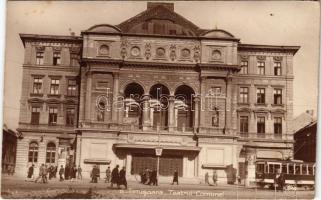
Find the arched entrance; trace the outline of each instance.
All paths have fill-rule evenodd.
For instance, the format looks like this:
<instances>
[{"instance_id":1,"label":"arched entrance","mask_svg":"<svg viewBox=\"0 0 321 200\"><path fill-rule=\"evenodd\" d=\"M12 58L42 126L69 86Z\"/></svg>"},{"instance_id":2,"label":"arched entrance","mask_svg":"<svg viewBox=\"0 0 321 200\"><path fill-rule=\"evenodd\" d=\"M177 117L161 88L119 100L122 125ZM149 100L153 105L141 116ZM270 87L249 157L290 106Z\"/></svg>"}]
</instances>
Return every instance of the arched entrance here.
<instances>
[{"instance_id":1,"label":"arched entrance","mask_svg":"<svg viewBox=\"0 0 321 200\"><path fill-rule=\"evenodd\" d=\"M194 105L192 102L195 94L194 90L190 87L186 85L181 85L176 89L175 94L175 107L174 105L175 111L175 125L179 131L184 131L184 130L188 131L192 131L193 130L194 114Z\"/></svg>"}]
</instances>

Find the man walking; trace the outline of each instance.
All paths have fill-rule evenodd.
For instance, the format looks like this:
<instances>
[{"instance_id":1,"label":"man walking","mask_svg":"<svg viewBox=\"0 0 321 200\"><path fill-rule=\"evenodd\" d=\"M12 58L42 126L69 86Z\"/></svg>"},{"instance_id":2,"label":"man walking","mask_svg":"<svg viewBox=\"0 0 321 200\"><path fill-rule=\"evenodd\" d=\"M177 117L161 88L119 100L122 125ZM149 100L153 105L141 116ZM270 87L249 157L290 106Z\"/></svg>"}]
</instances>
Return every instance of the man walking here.
<instances>
[{"instance_id":1,"label":"man walking","mask_svg":"<svg viewBox=\"0 0 321 200\"><path fill-rule=\"evenodd\" d=\"M178 186L178 174L177 170L175 170L173 176L173 180L172 185L176 182Z\"/></svg>"},{"instance_id":2,"label":"man walking","mask_svg":"<svg viewBox=\"0 0 321 200\"><path fill-rule=\"evenodd\" d=\"M217 180L218 178L216 170L213 170L213 176L212 177L213 181L213 185L217 186Z\"/></svg>"},{"instance_id":3,"label":"man walking","mask_svg":"<svg viewBox=\"0 0 321 200\"><path fill-rule=\"evenodd\" d=\"M118 182L120 188L120 185L124 185L126 190L127 188L127 187L126 172L125 167L124 167L120 170L119 175L119 184Z\"/></svg>"},{"instance_id":4,"label":"man walking","mask_svg":"<svg viewBox=\"0 0 321 200\"><path fill-rule=\"evenodd\" d=\"M119 166L120 165L116 165L116 167L112 170L111 179L111 187L113 187L113 184L117 184L118 189L119 187L119 168L118 170Z\"/></svg>"},{"instance_id":5,"label":"man walking","mask_svg":"<svg viewBox=\"0 0 321 200\"><path fill-rule=\"evenodd\" d=\"M78 171L77 169L78 174L77 177L78 179L82 179L82 167L81 169L80 165L78 165Z\"/></svg>"},{"instance_id":6,"label":"man walking","mask_svg":"<svg viewBox=\"0 0 321 200\"><path fill-rule=\"evenodd\" d=\"M39 169L39 176L36 178L35 183L37 183L40 178L41 180L43 175L44 169L44 165L43 163Z\"/></svg>"},{"instance_id":7,"label":"man walking","mask_svg":"<svg viewBox=\"0 0 321 200\"><path fill-rule=\"evenodd\" d=\"M109 183L110 181L111 175L111 171L109 166L106 170L106 178L105 183Z\"/></svg>"},{"instance_id":8,"label":"man walking","mask_svg":"<svg viewBox=\"0 0 321 200\"><path fill-rule=\"evenodd\" d=\"M65 174L65 170L62 164L61 167L59 171L60 181L64 181L63 175Z\"/></svg>"}]
</instances>

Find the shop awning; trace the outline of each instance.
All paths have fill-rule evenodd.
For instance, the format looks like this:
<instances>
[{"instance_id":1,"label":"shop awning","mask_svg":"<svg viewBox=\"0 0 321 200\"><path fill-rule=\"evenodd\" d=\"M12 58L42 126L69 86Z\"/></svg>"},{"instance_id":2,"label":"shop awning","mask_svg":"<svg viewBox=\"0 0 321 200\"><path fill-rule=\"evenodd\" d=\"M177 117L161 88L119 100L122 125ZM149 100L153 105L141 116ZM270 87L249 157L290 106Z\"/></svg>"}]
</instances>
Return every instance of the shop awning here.
<instances>
[{"instance_id":1,"label":"shop awning","mask_svg":"<svg viewBox=\"0 0 321 200\"><path fill-rule=\"evenodd\" d=\"M153 145L139 144L135 144L117 143L113 146L117 149L154 149L159 146L158 145ZM161 147L166 150L172 150L189 151L195 151L199 152L201 149L200 147L192 146L178 146L164 145L160 145L160 147Z\"/></svg>"},{"instance_id":2,"label":"shop awning","mask_svg":"<svg viewBox=\"0 0 321 200\"><path fill-rule=\"evenodd\" d=\"M89 159L84 159L84 163L100 164L110 164L111 162L111 160L105 159L101 159L91 158Z\"/></svg>"}]
</instances>

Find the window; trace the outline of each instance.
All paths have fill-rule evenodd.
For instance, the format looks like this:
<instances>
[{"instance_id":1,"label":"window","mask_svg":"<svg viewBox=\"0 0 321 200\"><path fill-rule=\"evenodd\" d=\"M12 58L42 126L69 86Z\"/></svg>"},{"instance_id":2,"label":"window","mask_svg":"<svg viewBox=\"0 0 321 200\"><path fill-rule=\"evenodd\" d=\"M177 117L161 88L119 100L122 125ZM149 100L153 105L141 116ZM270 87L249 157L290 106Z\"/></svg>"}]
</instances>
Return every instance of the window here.
<instances>
[{"instance_id":1,"label":"window","mask_svg":"<svg viewBox=\"0 0 321 200\"><path fill-rule=\"evenodd\" d=\"M209 95L214 96L220 95L221 93L221 87L211 87L210 92L209 90Z\"/></svg>"},{"instance_id":2,"label":"window","mask_svg":"<svg viewBox=\"0 0 321 200\"><path fill-rule=\"evenodd\" d=\"M265 117L258 117L257 120L257 133L260 134L264 134L265 132Z\"/></svg>"},{"instance_id":3,"label":"window","mask_svg":"<svg viewBox=\"0 0 321 200\"><path fill-rule=\"evenodd\" d=\"M279 105L283 104L282 103L282 89L274 89L274 104Z\"/></svg>"},{"instance_id":4,"label":"window","mask_svg":"<svg viewBox=\"0 0 321 200\"><path fill-rule=\"evenodd\" d=\"M241 64L241 69L240 73L243 74L248 74L248 61L242 61Z\"/></svg>"},{"instance_id":5,"label":"window","mask_svg":"<svg viewBox=\"0 0 321 200\"><path fill-rule=\"evenodd\" d=\"M37 142L31 142L29 145L28 160L28 162L36 163L38 159L38 149L39 147Z\"/></svg>"},{"instance_id":6,"label":"window","mask_svg":"<svg viewBox=\"0 0 321 200\"><path fill-rule=\"evenodd\" d=\"M71 54L70 59L70 65L73 66L78 66L79 64L78 59L79 61L78 56L77 54Z\"/></svg>"},{"instance_id":7,"label":"window","mask_svg":"<svg viewBox=\"0 0 321 200\"><path fill-rule=\"evenodd\" d=\"M240 119L240 133L248 133L248 116L241 116Z\"/></svg>"},{"instance_id":8,"label":"window","mask_svg":"<svg viewBox=\"0 0 321 200\"><path fill-rule=\"evenodd\" d=\"M35 125L39 124L40 114L40 107L32 107L31 120L31 124L35 124Z\"/></svg>"},{"instance_id":9,"label":"window","mask_svg":"<svg viewBox=\"0 0 321 200\"><path fill-rule=\"evenodd\" d=\"M104 121L104 117L105 113L103 110L98 110L97 115L97 121L102 121L100 122Z\"/></svg>"},{"instance_id":10,"label":"window","mask_svg":"<svg viewBox=\"0 0 321 200\"><path fill-rule=\"evenodd\" d=\"M279 62L275 62L274 65L274 75L276 76L280 76L281 74L281 63Z\"/></svg>"},{"instance_id":11,"label":"window","mask_svg":"<svg viewBox=\"0 0 321 200\"><path fill-rule=\"evenodd\" d=\"M67 95L70 96L76 96L77 92L76 80L68 80Z\"/></svg>"},{"instance_id":12,"label":"window","mask_svg":"<svg viewBox=\"0 0 321 200\"><path fill-rule=\"evenodd\" d=\"M75 125L74 124L75 109L73 108L68 108L66 111L66 125L71 126Z\"/></svg>"},{"instance_id":13,"label":"window","mask_svg":"<svg viewBox=\"0 0 321 200\"><path fill-rule=\"evenodd\" d=\"M248 87L241 87L240 89L240 93L239 102L242 103L248 103L248 99L249 91Z\"/></svg>"},{"instance_id":14,"label":"window","mask_svg":"<svg viewBox=\"0 0 321 200\"><path fill-rule=\"evenodd\" d=\"M46 163L53 164L55 163L56 147L56 145L52 142L51 142L47 144L46 157Z\"/></svg>"},{"instance_id":15,"label":"window","mask_svg":"<svg viewBox=\"0 0 321 200\"><path fill-rule=\"evenodd\" d=\"M59 52L55 52L53 55L53 65L60 65L61 63L61 57Z\"/></svg>"},{"instance_id":16,"label":"window","mask_svg":"<svg viewBox=\"0 0 321 200\"><path fill-rule=\"evenodd\" d=\"M281 134L282 132L282 118L280 117L275 117L274 120L274 134Z\"/></svg>"},{"instance_id":17,"label":"window","mask_svg":"<svg viewBox=\"0 0 321 200\"><path fill-rule=\"evenodd\" d=\"M44 53L42 52L37 52L36 55L36 64L39 65L43 65L44 63Z\"/></svg>"},{"instance_id":18,"label":"window","mask_svg":"<svg viewBox=\"0 0 321 200\"><path fill-rule=\"evenodd\" d=\"M264 104L265 102L265 88L257 88L257 103L260 104Z\"/></svg>"},{"instance_id":19,"label":"window","mask_svg":"<svg viewBox=\"0 0 321 200\"><path fill-rule=\"evenodd\" d=\"M41 94L42 92L42 78L36 77L34 78L33 89L33 94Z\"/></svg>"},{"instance_id":20,"label":"window","mask_svg":"<svg viewBox=\"0 0 321 200\"><path fill-rule=\"evenodd\" d=\"M56 108L49 108L49 125L56 125L57 123L57 115L58 109Z\"/></svg>"},{"instance_id":21,"label":"window","mask_svg":"<svg viewBox=\"0 0 321 200\"><path fill-rule=\"evenodd\" d=\"M260 61L260 62L257 63L258 70L258 74L263 75L265 74L265 62Z\"/></svg>"},{"instance_id":22,"label":"window","mask_svg":"<svg viewBox=\"0 0 321 200\"><path fill-rule=\"evenodd\" d=\"M59 81L61 80L57 79L51 79L50 94L57 95L59 94Z\"/></svg>"}]
</instances>

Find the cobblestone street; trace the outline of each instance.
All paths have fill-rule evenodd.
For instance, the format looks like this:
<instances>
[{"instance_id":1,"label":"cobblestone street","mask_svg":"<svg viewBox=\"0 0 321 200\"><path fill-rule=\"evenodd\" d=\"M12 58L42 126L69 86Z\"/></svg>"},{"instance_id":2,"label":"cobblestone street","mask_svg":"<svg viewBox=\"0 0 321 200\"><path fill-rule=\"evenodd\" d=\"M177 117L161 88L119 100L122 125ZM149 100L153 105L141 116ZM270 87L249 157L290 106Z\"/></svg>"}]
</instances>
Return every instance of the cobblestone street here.
<instances>
[{"instance_id":1,"label":"cobblestone street","mask_svg":"<svg viewBox=\"0 0 321 200\"><path fill-rule=\"evenodd\" d=\"M228 185L210 186L202 184L189 184L171 185L167 183L160 183L159 186L147 186L134 181L129 181L127 190L122 189L110 188L110 184L105 183L101 180L96 184L89 182L89 179L78 180L75 182L65 181L60 183L57 179L52 180L47 184L28 182L15 177L3 177L1 194L2 198L113 198L122 199L126 198L143 199L238 199L246 199L250 198L259 199L312 199L314 196L314 191L296 191L275 192L272 190L262 190L250 188L244 188L244 186Z\"/></svg>"}]
</instances>

